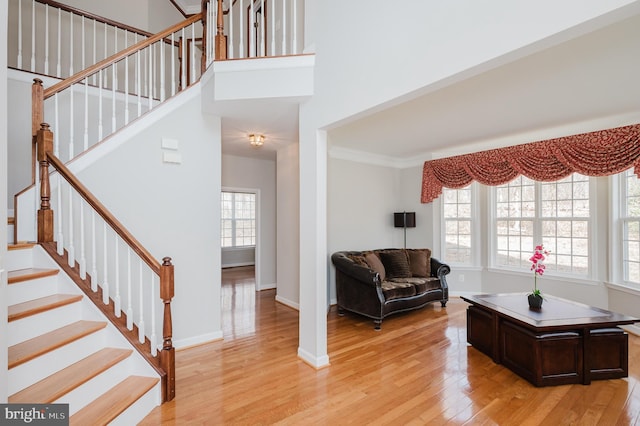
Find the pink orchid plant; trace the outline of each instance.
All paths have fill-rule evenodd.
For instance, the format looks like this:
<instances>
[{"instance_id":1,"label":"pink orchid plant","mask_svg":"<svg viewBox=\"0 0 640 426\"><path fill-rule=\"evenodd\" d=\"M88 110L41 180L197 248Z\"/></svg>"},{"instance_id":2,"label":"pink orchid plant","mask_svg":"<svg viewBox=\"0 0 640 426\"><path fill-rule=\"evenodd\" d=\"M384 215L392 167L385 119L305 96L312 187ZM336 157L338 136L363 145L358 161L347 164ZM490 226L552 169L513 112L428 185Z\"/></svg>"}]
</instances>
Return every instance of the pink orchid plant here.
<instances>
[{"instance_id":1,"label":"pink orchid plant","mask_svg":"<svg viewBox=\"0 0 640 426\"><path fill-rule=\"evenodd\" d=\"M546 267L543 262L549 254L550 252L544 248L543 244L535 246L534 253L530 259L529 259L532 263L530 270L534 272L534 288L532 294L537 296L541 296L541 292L537 287L537 277L538 275L542 276L544 272Z\"/></svg>"}]
</instances>

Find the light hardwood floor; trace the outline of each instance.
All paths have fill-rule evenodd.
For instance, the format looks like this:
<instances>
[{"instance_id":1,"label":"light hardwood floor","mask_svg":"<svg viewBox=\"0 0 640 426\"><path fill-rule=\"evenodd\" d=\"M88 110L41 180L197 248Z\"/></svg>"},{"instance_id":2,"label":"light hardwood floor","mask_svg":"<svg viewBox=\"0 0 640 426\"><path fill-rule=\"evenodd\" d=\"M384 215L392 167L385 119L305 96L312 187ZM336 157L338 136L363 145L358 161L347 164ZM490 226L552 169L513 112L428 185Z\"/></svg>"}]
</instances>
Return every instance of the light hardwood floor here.
<instances>
[{"instance_id":1,"label":"light hardwood floor","mask_svg":"<svg viewBox=\"0 0 640 426\"><path fill-rule=\"evenodd\" d=\"M176 355L176 399L156 409L143 421L142 425L266 425L271 424L294 425L463 425L631 425L640 423L640 337L630 336L629 345L630 378L593 382L590 386L572 385L537 388L468 345L466 341L466 303L454 296L445 309L437 303L419 311L390 317L383 322L382 332L375 332L371 321L355 315L339 317L333 308L328 317L328 349L331 367L315 370L297 358L298 332L298 312L275 301L275 291L265 291L255 294L251 269L240 268L223 272L224 340L180 351Z\"/></svg>"}]
</instances>

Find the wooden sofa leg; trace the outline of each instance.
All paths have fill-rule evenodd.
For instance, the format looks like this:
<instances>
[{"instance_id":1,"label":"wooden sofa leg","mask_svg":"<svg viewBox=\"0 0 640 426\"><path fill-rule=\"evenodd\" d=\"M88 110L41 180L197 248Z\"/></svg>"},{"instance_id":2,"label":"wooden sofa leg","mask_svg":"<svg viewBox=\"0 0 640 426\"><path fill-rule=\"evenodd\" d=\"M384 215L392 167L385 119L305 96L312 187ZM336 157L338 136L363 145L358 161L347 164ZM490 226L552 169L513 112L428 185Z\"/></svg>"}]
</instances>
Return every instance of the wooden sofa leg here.
<instances>
[{"instance_id":1,"label":"wooden sofa leg","mask_svg":"<svg viewBox=\"0 0 640 426\"><path fill-rule=\"evenodd\" d=\"M381 331L381 326L382 320L374 320L374 327L375 331Z\"/></svg>"},{"instance_id":2,"label":"wooden sofa leg","mask_svg":"<svg viewBox=\"0 0 640 426\"><path fill-rule=\"evenodd\" d=\"M344 316L345 314L345 310L343 308L339 307L338 308L338 315L340 316Z\"/></svg>"},{"instance_id":3,"label":"wooden sofa leg","mask_svg":"<svg viewBox=\"0 0 640 426\"><path fill-rule=\"evenodd\" d=\"M448 300L443 300L440 302L442 307L446 307L447 301Z\"/></svg>"}]
</instances>

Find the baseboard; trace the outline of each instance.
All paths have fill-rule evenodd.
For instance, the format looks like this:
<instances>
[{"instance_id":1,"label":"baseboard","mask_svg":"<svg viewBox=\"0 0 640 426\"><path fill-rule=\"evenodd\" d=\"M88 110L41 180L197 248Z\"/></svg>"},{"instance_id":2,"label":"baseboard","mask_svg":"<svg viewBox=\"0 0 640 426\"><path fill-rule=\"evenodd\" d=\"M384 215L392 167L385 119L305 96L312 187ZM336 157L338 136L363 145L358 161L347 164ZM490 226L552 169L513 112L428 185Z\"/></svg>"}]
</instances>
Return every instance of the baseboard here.
<instances>
[{"instance_id":1,"label":"baseboard","mask_svg":"<svg viewBox=\"0 0 640 426\"><path fill-rule=\"evenodd\" d=\"M260 291L265 290L269 290L278 288L276 283L270 283L272 284L267 284L261 285L259 289Z\"/></svg>"},{"instance_id":2,"label":"baseboard","mask_svg":"<svg viewBox=\"0 0 640 426\"><path fill-rule=\"evenodd\" d=\"M629 333L638 336L640 336L640 326L634 325L636 324L633 324L629 325L624 325L620 326L620 327Z\"/></svg>"},{"instance_id":3,"label":"baseboard","mask_svg":"<svg viewBox=\"0 0 640 426\"><path fill-rule=\"evenodd\" d=\"M330 364L328 355L324 355L320 357L316 357L299 347L298 350L298 357L303 361L308 364L312 367L316 369L320 369L329 366Z\"/></svg>"},{"instance_id":4,"label":"baseboard","mask_svg":"<svg viewBox=\"0 0 640 426\"><path fill-rule=\"evenodd\" d=\"M184 339L178 339L173 341L173 344L176 350L186 349L194 346L198 346L204 344L209 343L223 339L223 335L222 331L215 331L217 332L209 333Z\"/></svg>"},{"instance_id":5,"label":"baseboard","mask_svg":"<svg viewBox=\"0 0 640 426\"><path fill-rule=\"evenodd\" d=\"M299 311L299 304L284 298L278 295L276 295L275 301L287 306Z\"/></svg>"}]
</instances>

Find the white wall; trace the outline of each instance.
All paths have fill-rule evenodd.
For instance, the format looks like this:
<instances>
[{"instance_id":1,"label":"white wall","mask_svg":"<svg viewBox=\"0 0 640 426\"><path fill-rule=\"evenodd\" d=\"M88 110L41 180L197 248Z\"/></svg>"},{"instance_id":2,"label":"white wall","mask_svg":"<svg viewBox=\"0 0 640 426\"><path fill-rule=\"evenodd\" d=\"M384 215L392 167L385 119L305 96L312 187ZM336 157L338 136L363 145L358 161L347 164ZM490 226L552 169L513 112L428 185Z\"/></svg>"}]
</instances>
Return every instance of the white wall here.
<instances>
[{"instance_id":1,"label":"white wall","mask_svg":"<svg viewBox=\"0 0 640 426\"><path fill-rule=\"evenodd\" d=\"M1 40L6 40L7 18L7 0L0 0L0 23L4 23L0 27L4 29L0 41L0 166L0 189L0 403L6 403L8 398L7 379L7 370L8 360L7 349L8 345L7 336L8 329L7 324L7 277L5 269L5 261L7 246L7 171L7 130L8 126L7 115L7 45Z\"/></svg>"},{"instance_id":2,"label":"white wall","mask_svg":"<svg viewBox=\"0 0 640 426\"><path fill-rule=\"evenodd\" d=\"M278 150L276 164L277 200L277 288L276 300L295 308L299 308L300 290L299 280L300 276L299 261L299 225L300 221L299 216L299 144L291 144Z\"/></svg>"},{"instance_id":3,"label":"white wall","mask_svg":"<svg viewBox=\"0 0 640 426\"><path fill-rule=\"evenodd\" d=\"M259 246L256 253L257 259L257 278L260 284L260 289L272 288L276 287L276 165L276 161L228 155L222 155L222 186L227 189L246 189L259 190Z\"/></svg>"},{"instance_id":4,"label":"white wall","mask_svg":"<svg viewBox=\"0 0 640 426\"><path fill-rule=\"evenodd\" d=\"M139 134L78 174L81 180L157 259L170 255L175 266L175 297L172 302L175 347L186 346L221 337L220 248L220 119L213 116L202 116L200 96L196 96L169 115L171 119L164 119ZM179 144L178 154L183 158L181 164L162 163L161 138L176 139ZM189 90L199 90L198 86Z\"/></svg>"},{"instance_id":5,"label":"white wall","mask_svg":"<svg viewBox=\"0 0 640 426\"><path fill-rule=\"evenodd\" d=\"M11 107L7 112L8 121L13 125L7 128L8 138L8 158L12 158L8 165L8 190L5 198L10 208L14 208L14 201L13 196L32 183L32 170L31 166L32 156L31 127L31 83L13 79L8 81L4 79L7 84L7 95L11 102Z\"/></svg>"}]
</instances>

